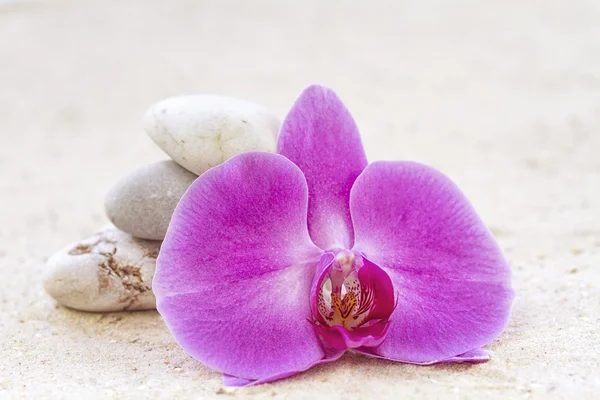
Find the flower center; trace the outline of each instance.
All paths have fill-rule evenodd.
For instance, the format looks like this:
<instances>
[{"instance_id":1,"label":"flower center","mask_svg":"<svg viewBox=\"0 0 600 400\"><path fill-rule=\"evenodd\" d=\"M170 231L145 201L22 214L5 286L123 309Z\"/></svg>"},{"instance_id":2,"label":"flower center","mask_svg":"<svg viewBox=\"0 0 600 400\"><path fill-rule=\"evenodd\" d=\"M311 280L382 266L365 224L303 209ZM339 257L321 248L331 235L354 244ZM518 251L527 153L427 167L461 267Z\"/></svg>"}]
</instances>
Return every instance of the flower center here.
<instances>
[{"instance_id":1,"label":"flower center","mask_svg":"<svg viewBox=\"0 0 600 400\"><path fill-rule=\"evenodd\" d=\"M375 305L374 297L372 288L367 285L361 285L358 272L363 265L363 258L349 251L341 251L336 255L327 275L321 284L318 294L318 312L328 326L342 326L349 331L361 325Z\"/></svg>"},{"instance_id":2,"label":"flower center","mask_svg":"<svg viewBox=\"0 0 600 400\"><path fill-rule=\"evenodd\" d=\"M316 272L310 294L311 301L312 321L316 331L323 342L336 349L343 350L350 348L377 347L384 341L389 329L389 320L395 308L394 287L388 274L380 267L361 254L346 250L325 252L316 268Z\"/></svg>"}]
</instances>

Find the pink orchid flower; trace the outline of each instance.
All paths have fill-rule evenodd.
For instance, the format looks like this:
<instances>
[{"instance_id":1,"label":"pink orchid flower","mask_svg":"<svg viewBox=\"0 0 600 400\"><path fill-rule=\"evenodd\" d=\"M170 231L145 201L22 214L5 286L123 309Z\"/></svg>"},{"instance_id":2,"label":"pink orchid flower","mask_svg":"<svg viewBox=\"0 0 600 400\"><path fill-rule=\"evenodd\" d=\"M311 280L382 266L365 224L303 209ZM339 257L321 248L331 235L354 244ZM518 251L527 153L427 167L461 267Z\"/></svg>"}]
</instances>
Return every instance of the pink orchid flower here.
<instances>
[{"instance_id":1,"label":"pink orchid flower","mask_svg":"<svg viewBox=\"0 0 600 400\"><path fill-rule=\"evenodd\" d=\"M464 195L451 180L433 168L413 162L375 162L368 165L355 121L333 91L320 86L310 86L300 95L283 123L276 153L244 153L201 175L178 204L160 252L153 286L159 311L182 348L199 361L223 373L225 385L242 386L277 380L339 358L348 348L378 358L423 365L444 362L483 362L489 357L481 348L500 334L508 321L513 294L509 266L496 242Z\"/></svg>"}]
</instances>

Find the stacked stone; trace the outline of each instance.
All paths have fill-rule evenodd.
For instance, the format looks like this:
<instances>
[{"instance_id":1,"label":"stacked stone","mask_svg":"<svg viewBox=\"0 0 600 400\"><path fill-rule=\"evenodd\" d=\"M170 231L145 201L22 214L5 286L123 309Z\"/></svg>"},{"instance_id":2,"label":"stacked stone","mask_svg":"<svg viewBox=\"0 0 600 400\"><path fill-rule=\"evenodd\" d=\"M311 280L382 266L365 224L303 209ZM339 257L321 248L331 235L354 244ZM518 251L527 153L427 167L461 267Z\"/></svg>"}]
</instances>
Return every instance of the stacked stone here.
<instances>
[{"instance_id":1,"label":"stacked stone","mask_svg":"<svg viewBox=\"0 0 600 400\"><path fill-rule=\"evenodd\" d=\"M46 291L60 304L78 310L99 312L154 309L155 301L151 286L161 242L164 238L175 207L187 189L199 175L238 154L250 151L275 152L280 121L272 112L258 105L246 101L213 95L193 95L163 100L150 107L144 118L145 130L155 143L172 158L148 165L124 177L108 193L105 200L105 208L108 219L112 222L93 236L70 245L56 253L48 260L44 283Z\"/></svg>"}]
</instances>

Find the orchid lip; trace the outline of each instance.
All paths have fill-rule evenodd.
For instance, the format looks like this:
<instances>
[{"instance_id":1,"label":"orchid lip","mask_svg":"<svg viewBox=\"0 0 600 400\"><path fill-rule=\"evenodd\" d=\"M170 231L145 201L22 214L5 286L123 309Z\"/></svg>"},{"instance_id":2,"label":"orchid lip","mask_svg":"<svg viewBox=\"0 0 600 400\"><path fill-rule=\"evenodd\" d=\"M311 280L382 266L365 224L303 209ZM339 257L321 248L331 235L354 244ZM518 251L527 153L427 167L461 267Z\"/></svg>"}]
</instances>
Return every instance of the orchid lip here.
<instances>
[{"instance_id":1,"label":"orchid lip","mask_svg":"<svg viewBox=\"0 0 600 400\"><path fill-rule=\"evenodd\" d=\"M337 250L327 253L327 257L323 257L313 283L312 298L313 323L317 332L323 341L333 347L340 350L348 348L371 347L379 345L384 339L389 327L389 317L395 308L393 286L389 277L381 268L368 260L361 254L348 250Z\"/></svg>"}]
</instances>

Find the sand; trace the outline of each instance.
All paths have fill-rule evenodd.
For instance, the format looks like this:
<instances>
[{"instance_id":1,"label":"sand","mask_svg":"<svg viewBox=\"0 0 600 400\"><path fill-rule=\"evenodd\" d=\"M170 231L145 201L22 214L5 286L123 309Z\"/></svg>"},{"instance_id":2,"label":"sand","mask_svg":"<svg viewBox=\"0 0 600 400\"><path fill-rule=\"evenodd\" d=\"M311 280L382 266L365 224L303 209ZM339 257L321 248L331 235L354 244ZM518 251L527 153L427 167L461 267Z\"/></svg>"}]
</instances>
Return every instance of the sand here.
<instances>
[{"instance_id":1,"label":"sand","mask_svg":"<svg viewBox=\"0 0 600 400\"><path fill-rule=\"evenodd\" d=\"M600 156L600 3L591 0L555 1L420 2L378 1L342 4L335 1L138 1L2 1L0 5L0 324L0 398L250 398L313 399L564 398L591 399L600 391L599 356L600 276ZM450 175L463 189L497 237L513 267L516 292L512 318L504 334L489 346L493 359L486 364L424 367L410 366L348 354L341 360L277 383L235 391L222 388L219 374L191 359L176 344L156 312L93 314L63 309L44 293L40 279L47 257L66 244L89 235L105 223L103 196L119 178L144 164L166 158L145 134L140 123L145 108L155 101L168 96L206 91L260 102L283 116L300 90L313 81L333 87L345 101L361 127L369 159L410 159L428 163Z\"/></svg>"}]
</instances>

